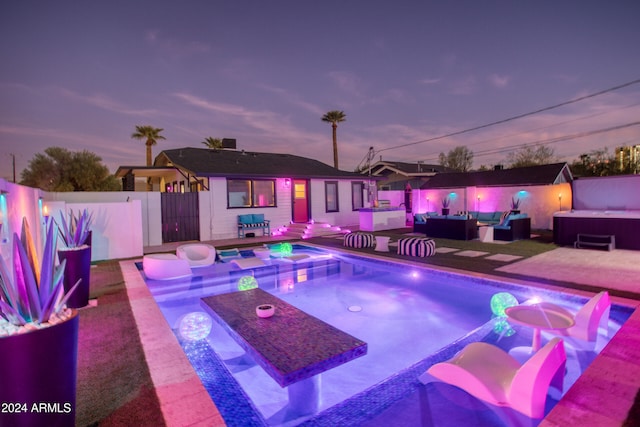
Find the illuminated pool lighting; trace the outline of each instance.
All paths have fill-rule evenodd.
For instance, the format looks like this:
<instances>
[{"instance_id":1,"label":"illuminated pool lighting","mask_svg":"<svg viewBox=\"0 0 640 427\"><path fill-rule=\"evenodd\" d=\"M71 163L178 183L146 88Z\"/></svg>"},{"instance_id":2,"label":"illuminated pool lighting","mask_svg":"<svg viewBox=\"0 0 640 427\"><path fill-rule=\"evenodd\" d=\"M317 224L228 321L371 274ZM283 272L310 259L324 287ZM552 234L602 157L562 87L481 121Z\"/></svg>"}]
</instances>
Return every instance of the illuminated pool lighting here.
<instances>
[{"instance_id":1,"label":"illuminated pool lighting","mask_svg":"<svg viewBox=\"0 0 640 427\"><path fill-rule=\"evenodd\" d=\"M237 286L238 290L243 291L254 289L258 287L258 283L254 276L242 276L238 281Z\"/></svg>"},{"instance_id":2,"label":"illuminated pool lighting","mask_svg":"<svg viewBox=\"0 0 640 427\"><path fill-rule=\"evenodd\" d=\"M505 310L506 308L518 305L517 299L511 294L507 292L500 292L493 295L491 299L490 304L492 312L495 316L502 317L506 317Z\"/></svg>"},{"instance_id":3,"label":"illuminated pool lighting","mask_svg":"<svg viewBox=\"0 0 640 427\"><path fill-rule=\"evenodd\" d=\"M193 312L185 315L180 321L179 332L184 339L191 341L195 341L203 339L207 337L211 331L212 325L212 320L209 315L203 312Z\"/></svg>"}]
</instances>

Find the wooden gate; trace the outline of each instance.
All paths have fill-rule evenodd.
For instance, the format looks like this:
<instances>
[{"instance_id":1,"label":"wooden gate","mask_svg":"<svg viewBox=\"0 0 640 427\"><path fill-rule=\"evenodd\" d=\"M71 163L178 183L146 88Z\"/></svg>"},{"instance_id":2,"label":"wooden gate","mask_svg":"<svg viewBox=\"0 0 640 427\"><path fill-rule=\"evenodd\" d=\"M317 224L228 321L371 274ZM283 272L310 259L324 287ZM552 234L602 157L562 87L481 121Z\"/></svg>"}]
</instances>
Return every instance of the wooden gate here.
<instances>
[{"instance_id":1,"label":"wooden gate","mask_svg":"<svg viewBox=\"0 0 640 427\"><path fill-rule=\"evenodd\" d=\"M162 237L163 243L196 240L200 240L199 227L199 192L176 193L162 192L161 197Z\"/></svg>"}]
</instances>

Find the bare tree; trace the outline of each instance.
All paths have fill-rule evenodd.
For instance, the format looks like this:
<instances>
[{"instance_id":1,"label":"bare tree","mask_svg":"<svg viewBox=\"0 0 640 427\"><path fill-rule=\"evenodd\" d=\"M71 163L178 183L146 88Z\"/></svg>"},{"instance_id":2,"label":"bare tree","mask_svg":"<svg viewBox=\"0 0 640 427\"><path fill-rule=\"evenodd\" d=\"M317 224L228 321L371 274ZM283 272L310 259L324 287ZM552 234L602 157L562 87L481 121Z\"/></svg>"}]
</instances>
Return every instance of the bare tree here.
<instances>
[{"instance_id":1,"label":"bare tree","mask_svg":"<svg viewBox=\"0 0 640 427\"><path fill-rule=\"evenodd\" d=\"M540 145L535 148L532 146L526 145L517 151L513 151L508 154L506 162L511 168L523 167L556 163L558 160L552 147Z\"/></svg>"},{"instance_id":2,"label":"bare tree","mask_svg":"<svg viewBox=\"0 0 640 427\"><path fill-rule=\"evenodd\" d=\"M457 171L466 172L472 169L474 153L465 146L458 146L451 150L446 155L442 151L439 155L439 162L441 166L456 170Z\"/></svg>"}]
</instances>

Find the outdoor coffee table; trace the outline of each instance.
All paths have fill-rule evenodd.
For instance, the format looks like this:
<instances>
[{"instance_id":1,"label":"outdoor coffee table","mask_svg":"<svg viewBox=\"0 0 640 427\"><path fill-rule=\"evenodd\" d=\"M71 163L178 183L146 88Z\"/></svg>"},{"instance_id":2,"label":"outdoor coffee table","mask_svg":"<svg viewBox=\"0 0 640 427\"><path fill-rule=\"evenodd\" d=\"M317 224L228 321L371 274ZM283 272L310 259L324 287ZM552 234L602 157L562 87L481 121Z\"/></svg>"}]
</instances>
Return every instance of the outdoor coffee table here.
<instances>
[{"instance_id":1,"label":"outdoor coffee table","mask_svg":"<svg viewBox=\"0 0 640 427\"><path fill-rule=\"evenodd\" d=\"M574 325L575 321L573 315L565 309L552 303L544 302L528 305L518 305L504 309L509 321L533 328L533 339L531 348L525 348L530 355L536 352L541 348L541 330L559 330L566 329Z\"/></svg>"},{"instance_id":2,"label":"outdoor coffee table","mask_svg":"<svg viewBox=\"0 0 640 427\"><path fill-rule=\"evenodd\" d=\"M290 409L302 415L317 412L320 401L320 374L356 358L363 356L368 352L366 343L304 312L260 288L228 293L201 298L201 305L257 363L282 387L287 387L288 391ZM275 307L275 314L269 318L259 318L256 313L256 306L270 304Z\"/></svg>"}]
</instances>

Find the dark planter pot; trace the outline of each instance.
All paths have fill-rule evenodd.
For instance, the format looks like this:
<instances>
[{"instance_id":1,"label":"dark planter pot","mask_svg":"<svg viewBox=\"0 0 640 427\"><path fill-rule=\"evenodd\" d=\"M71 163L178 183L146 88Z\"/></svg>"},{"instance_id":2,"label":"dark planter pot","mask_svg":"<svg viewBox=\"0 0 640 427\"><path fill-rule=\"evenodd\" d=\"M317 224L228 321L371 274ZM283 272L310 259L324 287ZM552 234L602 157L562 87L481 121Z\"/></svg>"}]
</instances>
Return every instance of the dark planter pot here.
<instances>
[{"instance_id":1,"label":"dark planter pot","mask_svg":"<svg viewBox=\"0 0 640 427\"><path fill-rule=\"evenodd\" d=\"M442 208L442 215L449 215L450 211L450 208Z\"/></svg>"},{"instance_id":2,"label":"dark planter pot","mask_svg":"<svg viewBox=\"0 0 640 427\"><path fill-rule=\"evenodd\" d=\"M0 412L0 426L40 427L45 426L74 426L76 405L77 357L79 321L78 313L74 310L71 318L63 323L18 335L0 338L0 376L2 383L0 390L0 402L3 406Z\"/></svg>"},{"instance_id":3,"label":"dark planter pot","mask_svg":"<svg viewBox=\"0 0 640 427\"><path fill-rule=\"evenodd\" d=\"M88 304L90 285L91 251L90 245L77 249L58 250L58 257L60 262L66 259L66 264L64 274L64 285L65 293L71 289L80 278L81 280L80 284L72 294L67 302L67 306L71 308L79 308L84 307Z\"/></svg>"},{"instance_id":4,"label":"dark planter pot","mask_svg":"<svg viewBox=\"0 0 640 427\"><path fill-rule=\"evenodd\" d=\"M512 209L510 212L510 213L515 214L520 214L521 211L518 209Z\"/></svg>"}]
</instances>

